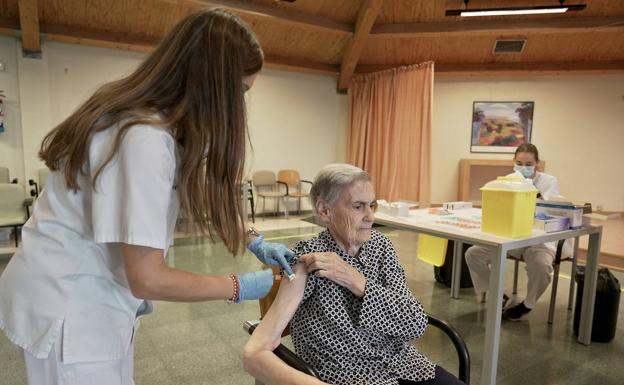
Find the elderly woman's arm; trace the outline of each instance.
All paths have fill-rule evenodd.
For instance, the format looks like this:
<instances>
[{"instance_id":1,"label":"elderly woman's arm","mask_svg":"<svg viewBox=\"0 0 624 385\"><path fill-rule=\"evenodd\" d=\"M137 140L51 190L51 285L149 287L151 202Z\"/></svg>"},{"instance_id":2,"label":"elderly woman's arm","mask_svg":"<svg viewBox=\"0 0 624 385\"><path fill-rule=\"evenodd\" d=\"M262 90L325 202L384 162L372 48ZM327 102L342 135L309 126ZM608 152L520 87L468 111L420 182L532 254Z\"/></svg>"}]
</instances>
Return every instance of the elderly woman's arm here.
<instances>
[{"instance_id":1,"label":"elderly woman's arm","mask_svg":"<svg viewBox=\"0 0 624 385\"><path fill-rule=\"evenodd\" d=\"M360 311L360 327L395 337L411 340L418 338L424 333L428 322L428 317L422 306L414 297L406 284L404 271L399 263L392 243L386 239L385 258L380 276L381 280L377 282L367 281L364 295Z\"/></svg>"},{"instance_id":2,"label":"elderly woman's arm","mask_svg":"<svg viewBox=\"0 0 624 385\"><path fill-rule=\"evenodd\" d=\"M243 352L243 364L246 371L256 378L266 384L294 384L315 385L324 383L287 365L272 352L280 343L281 335L293 316L303 296L307 279L307 272L303 264L296 264L293 269L297 277L292 281L283 279L276 297L269 310L258 327L254 331Z\"/></svg>"}]
</instances>

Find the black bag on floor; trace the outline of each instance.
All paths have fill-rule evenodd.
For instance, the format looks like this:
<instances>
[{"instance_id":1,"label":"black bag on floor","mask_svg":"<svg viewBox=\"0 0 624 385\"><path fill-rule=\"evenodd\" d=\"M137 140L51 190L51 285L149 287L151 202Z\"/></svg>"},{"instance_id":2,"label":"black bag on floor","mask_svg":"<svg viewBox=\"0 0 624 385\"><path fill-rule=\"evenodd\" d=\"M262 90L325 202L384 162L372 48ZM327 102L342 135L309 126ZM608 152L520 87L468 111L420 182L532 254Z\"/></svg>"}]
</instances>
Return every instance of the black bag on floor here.
<instances>
[{"instance_id":1,"label":"black bag on floor","mask_svg":"<svg viewBox=\"0 0 624 385\"><path fill-rule=\"evenodd\" d=\"M454 242L449 240L444 264L440 267L434 266L434 274L435 280L451 288L451 283L453 264L453 256ZM473 285L465 258L462 258L462 268L460 286L462 288L466 288L473 287ZM462 251L462 255L465 255L466 250L473 245L469 244L463 243Z\"/></svg>"},{"instance_id":2,"label":"black bag on floor","mask_svg":"<svg viewBox=\"0 0 624 385\"><path fill-rule=\"evenodd\" d=\"M592 328L591 336L591 340L597 342L610 342L615 336L621 291L618 279L606 268L601 268L598 272ZM585 266L578 266L575 279L578 284L575 303L573 329L575 334L578 336L584 284Z\"/></svg>"}]
</instances>

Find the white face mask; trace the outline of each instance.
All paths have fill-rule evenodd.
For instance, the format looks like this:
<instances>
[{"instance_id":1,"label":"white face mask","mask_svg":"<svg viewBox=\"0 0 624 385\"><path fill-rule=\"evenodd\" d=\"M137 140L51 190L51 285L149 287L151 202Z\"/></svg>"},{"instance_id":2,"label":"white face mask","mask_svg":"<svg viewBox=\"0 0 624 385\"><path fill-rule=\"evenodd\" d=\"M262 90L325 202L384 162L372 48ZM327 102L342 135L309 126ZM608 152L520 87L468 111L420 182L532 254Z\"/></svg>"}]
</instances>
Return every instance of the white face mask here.
<instances>
[{"instance_id":1,"label":"white face mask","mask_svg":"<svg viewBox=\"0 0 624 385\"><path fill-rule=\"evenodd\" d=\"M518 172L524 176L526 178L530 178L534 175L535 171L535 166L525 166L515 165L514 167L514 171Z\"/></svg>"}]
</instances>

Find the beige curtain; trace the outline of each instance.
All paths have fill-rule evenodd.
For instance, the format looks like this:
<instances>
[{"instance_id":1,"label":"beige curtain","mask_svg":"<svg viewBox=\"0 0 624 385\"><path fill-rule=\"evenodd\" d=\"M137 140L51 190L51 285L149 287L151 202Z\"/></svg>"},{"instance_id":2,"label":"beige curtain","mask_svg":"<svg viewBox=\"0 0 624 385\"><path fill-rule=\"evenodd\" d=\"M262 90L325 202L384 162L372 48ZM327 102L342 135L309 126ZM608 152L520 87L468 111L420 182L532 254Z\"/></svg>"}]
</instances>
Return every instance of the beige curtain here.
<instances>
[{"instance_id":1,"label":"beige curtain","mask_svg":"<svg viewBox=\"0 0 624 385\"><path fill-rule=\"evenodd\" d=\"M362 168L372 175L378 199L390 200L405 199L418 201L421 207L428 207L430 203L431 164L431 120L432 110L434 62L427 62L421 64L373 73L354 76L349 92L350 110L350 122L347 151L350 163Z\"/></svg>"}]
</instances>

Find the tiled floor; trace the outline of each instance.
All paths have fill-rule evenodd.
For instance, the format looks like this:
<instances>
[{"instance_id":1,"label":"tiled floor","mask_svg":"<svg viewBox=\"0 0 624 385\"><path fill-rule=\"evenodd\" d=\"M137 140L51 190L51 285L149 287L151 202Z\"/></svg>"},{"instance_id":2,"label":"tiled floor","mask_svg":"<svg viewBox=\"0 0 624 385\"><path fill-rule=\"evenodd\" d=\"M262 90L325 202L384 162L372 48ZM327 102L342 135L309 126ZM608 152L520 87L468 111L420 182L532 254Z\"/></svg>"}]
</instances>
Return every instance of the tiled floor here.
<instances>
[{"instance_id":1,"label":"tiled floor","mask_svg":"<svg viewBox=\"0 0 624 385\"><path fill-rule=\"evenodd\" d=\"M252 384L253 380L242 370L240 356L247 337L241 326L244 320L258 318L258 305L254 302L230 306L220 301L207 303L188 304L157 302L154 314L144 318L136 341L135 354L135 381L137 385L230 384ZM550 327L546 323L550 291L539 301L537 308L519 323L504 322L502 326L498 375L498 385L554 384L620 384L624 372L624 306L620 312L615 340L609 343L594 343L588 347L578 344L572 332L572 313L566 310L569 281L569 263L562 267L554 325ZM485 306L477 301L471 289L462 289L460 300L450 300L448 288L434 281L432 267L414 259L417 237L411 233L379 227L394 242L406 271L410 288L429 312L449 321L466 340L472 360L472 384L479 384L484 336ZM213 244L205 240L180 234L167 259L168 264L182 269L209 274L251 271L260 267L260 263L249 253L235 258L229 256L221 243ZM318 232L320 227L293 217L289 219L256 220L256 225L267 238L291 245ZM439 331L431 328L416 345L436 362L452 372L456 372L456 357L452 345ZM0 385L26 384L22 356L3 335L0 339ZM510 293L513 264L507 263L506 286ZM525 273L521 270L519 287L521 297L526 283ZM9 255L0 256L0 272L5 268ZM622 273L617 275L622 282Z\"/></svg>"}]
</instances>

